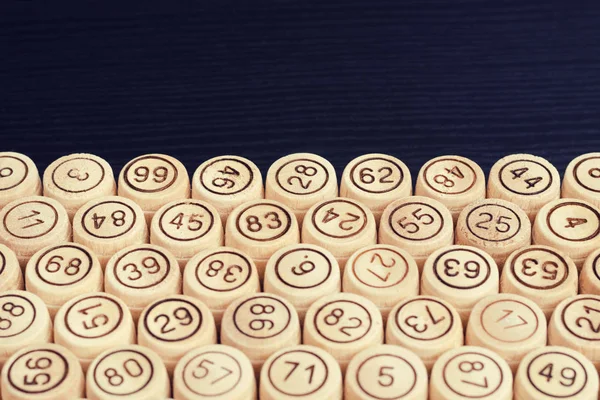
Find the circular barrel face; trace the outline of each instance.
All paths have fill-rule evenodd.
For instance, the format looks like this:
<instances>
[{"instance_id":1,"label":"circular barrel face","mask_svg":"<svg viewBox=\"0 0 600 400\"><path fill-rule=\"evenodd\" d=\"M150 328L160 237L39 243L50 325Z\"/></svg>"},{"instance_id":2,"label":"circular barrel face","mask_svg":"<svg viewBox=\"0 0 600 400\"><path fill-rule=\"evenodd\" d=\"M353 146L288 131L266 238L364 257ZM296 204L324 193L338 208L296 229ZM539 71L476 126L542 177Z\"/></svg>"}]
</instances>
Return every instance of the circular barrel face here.
<instances>
[{"instance_id":1,"label":"circular barrel face","mask_svg":"<svg viewBox=\"0 0 600 400\"><path fill-rule=\"evenodd\" d=\"M183 164L174 158L163 154L149 154L135 158L126 164L120 173L118 185L118 195L132 200L138 204L144 212L149 225L152 216L159 208L171 201L190 198L190 183L188 174Z\"/></svg>"},{"instance_id":2,"label":"circular barrel face","mask_svg":"<svg viewBox=\"0 0 600 400\"><path fill-rule=\"evenodd\" d=\"M64 243L46 247L40 250L31 257L27 265L25 275L27 289L41 298L46 304L52 316L53 316L61 305L72 298L85 293L103 291L103 273L98 259L92 251L83 245L72 243Z\"/></svg>"},{"instance_id":3,"label":"circular barrel face","mask_svg":"<svg viewBox=\"0 0 600 400\"><path fill-rule=\"evenodd\" d=\"M428 386L427 371L423 363L416 354L405 348L389 345L378 345L364 350L354 356L347 369L345 383L345 398L350 400L365 399L416 399L423 400L427 399Z\"/></svg>"},{"instance_id":4,"label":"circular barrel face","mask_svg":"<svg viewBox=\"0 0 600 400\"><path fill-rule=\"evenodd\" d=\"M584 201L571 199L561 199L546 204L540 209L533 228L533 240L535 244L545 245L556 248L571 257L577 266L581 267L586 257L600 245L600 211L592 205Z\"/></svg>"},{"instance_id":5,"label":"circular barrel face","mask_svg":"<svg viewBox=\"0 0 600 400\"><path fill-rule=\"evenodd\" d=\"M493 350L505 359L514 372L521 359L530 351L546 344L546 319L540 307L532 301L522 296L505 293L487 297L476 304L471 313L467 329L466 340L467 345L471 345L483 347Z\"/></svg>"},{"instance_id":6,"label":"circular barrel face","mask_svg":"<svg viewBox=\"0 0 600 400\"><path fill-rule=\"evenodd\" d=\"M421 284L421 294L437 297L446 301L453 305L460 315L464 326L467 323L471 310L480 299L499 293L499 283L498 268L494 260L486 252L471 246L453 245L440 248L430 255L423 268Z\"/></svg>"},{"instance_id":7,"label":"circular barrel face","mask_svg":"<svg viewBox=\"0 0 600 400\"><path fill-rule=\"evenodd\" d=\"M456 219L463 208L472 202L486 197L485 177L480 167L474 162L466 158L458 156L441 156L428 161L420 170L416 186L415 195L429 197L437 200L446 206L452 214L454 221Z\"/></svg>"},{"instance_id":8,"label":"circular barrel face","mask_svg":"<svg viewBox=\"0 0 600 400\"><path fill-rule=\"evenodd\" d=\"M230 304L224 314L221 324L221 343L237 348L250 356L253 366L258 374L265 360L276 351L294 345L300 344L300 326L297 313L292 305L282 297L268 293L257 293L243 296Z\"/></svg>"},{"instance_id":9,"label":"circular barrel face","mask_svg":"<svg viewBox=\"0 0 600 400\"><path fill-rule=\"evenodd\" d=\"M412 182L410 171L402 161L389 155L381 154L367 154L351 160L343 171L340 187L340 196L358 201L370 209L374 216L377 224L379 223L380 217L385 207L395 200L409 196L412 192Z\"/></svg>"},{"instance_id":10,"label":"circular barrel face","mask_svg":"<svg viewBox=\"0 0 600 400\"><path fill-rule=\"evenodd\" d=\"M116 195L116 184L112 169L108 163L100 157L90 154L71 154L60 158L49 165L44 172L44 196L54 198L64 206L71 218L80 207L89 201L99 197Z\"/></svg>"},{"instance_id":11,"label":"circular barrel face","mask_svg":"<svg viewBox=\"0 0 600 400\"><path fill-rule=\"evenodd\" d=\"M324 349L335 357L344 371L353 355L370 346L383 343L383 326L381 314L376 306L370 301L360 296L350 293L339 293L326 296L314 302L309 308L305 317L304 326L304 343Z\"/></svg>"},{"instance_id":12,"label":"circular barrel face","mask_svg":"<svg viewBox=\"0 0 600 400\"><path fill-rule=\"evenodd\" d=\"M300 345L284 349L272 355L265 363L261 372L260 389L260 399L269 399L296 398L305 399L336 398L342 399L342 376L341 371L335 359L324 350L311 346Z\"/></svg>"},{"instance_id":13,"label":"circular barrel face","mask_svg":"<svg viewBox=\"0 0 600 400\"><path fill-rule=\"evenodd\" d=\"M288 245L300 243L300 234L297 220L291 209L281 203L270 200L255 200L243 204L234 209L228 218L225 237L225 245L245 252L252 258L256 265L260 276L264 277L264 269L267 261L276 251Z\"/></svg>"},{"instance_id":14,"label":"circular barrel face","mask_svg":"<svg viewBox=\"0 0 600 400\"><path fill-rule=\"evenodd\" d=\"M548 319L554 309L563 299L577 294L578 280L577 268L569 256L553 248L539 245L532 245L511 254L507 260L503 271L501 283L502 292L513 293L526 297L538 304Z\"/></svg>"},{"instance_id":15,"label":"circular barrel face","mask_svg":"<svg viewBox=\"0 0 600 400\"><path fill-rule=\"evenodd\" d=\"M393 245L403 249L413 256L420 269L429 255L437 248L452 244L454 235L452 216L449 210L442 204L436 200L420 196L414 196L395 201L388 206L382 215L379 231L379 243Z\"/></svg>"},{"instance_id":16,"label":"circular barrel face","mask_svg":"<svg viewBox=\"0 0 600 400\"><path fill-rule=\"evenodd\" d=\"M600 365L600 357L598 357L596 349L597 345L600 340L600 331L597 327L597 317L600 313L600 297L596 295L580 294L563 300L556 308L553 313L548 328L548 341L550 345L563 346L576 350L582 353L596 366Z\"/></svg>"},{"instance_id":17,"label":"circular barrel face","mask_svg":"<svg viewBox=\"0 0 600 400\"><path fill-rule=\"evenodd\" d=\"M386 343L393 344L408 348L421 358L429 371L437 358L446 351L463 345L463 332L462 323L459 315L452 305L438 298L427 296L417 296L407 298L395 306L390 313L387 323L386 332Z\"/></svg>"},{"instance_id":18,"label":"circular barrel face","mask_svg":"<svg viewBox=\"0 0 600 400\"><path fill-rule=\"evenodd\" d=\"M510 368L506 361L496 353L486 348L474 346L463 346L444 353L438 360L431 371L430 382L430 399L441 400L456 400L468 398L485 399L489 400L494 399L511 400L513 395L513 376Z\"/></svg>"},{"instance_id":19,"label":"circular barrel face","mask_svg":"<svg viewBox=\"0 0 600 400\"><path fill-rule=\"evenodd\" d=\"M216 322L219 326L223 314L228 305L238 298L251 293L255 293L260 290L260 286L257 269L251 258L243 252L229 247L219 247L200 252L190 259L184 270L183 277L183 294L202 300L212 312Z\"/></svg>"},{"instance_id":20,"label":"circular barrel face","mask_svg":"<svg viewBox=\"0 0 600 400\"><path fill-rule=\"evenodd\" d=\"M172 295L156 301L145 308L138 324L138 343L155 351L163 360L169 372L172 373L176 363L190 348L217 343L216 329L213 317L207 306L198 300L187 296Z\"/></svg>"},{"instance_id":21,"label":"circular barrel face","mask_svg":"<svg viewBox=\"0 0 600 400\"><path fill-rule=\"evenodd\" d=\"M457 220L456 233L456 244L472 246L489 253L499 266L504 265L505 260L514 251L530 244L531 240L531 223L525 212L515 204L501 199L485 199L472 203L464 208Z\"/></svg>"},{"instance_id":22,"label":"circular barrel face","mask_svg":"<svg viewBox=\"0 0 600 400\"><path fill-rule=\"evenodd\" d=\"M151 224L151 243L161 246L171 251L178 259L182 267L195 254L208 248L222 246L224 238L221 220L217 211L212 205L199 200L188 200L178 200L167 204L158 210Z\"/></svg>"},{"instance_id":23,"label":"circular barrel face","mask_svg":"<svg viewBox=\"0 0 600 400\"><path fill-rule=\"evenodd\" d=\"M542 206L549 202L559 198L561 186L559 173L553 165L543 158L528 154L513 154L505 157L497 161L491 168L488 183L488 197L503 199L514 203L524 210L533 222L537 213Z\"/></svg>"},{"instance_id":24,"label":"circular barrel face","mask_svg":"<svg viewBox=\"0 0 600 400\"><path fill-rule=\"evenodd\" d=\"M131 314L125 303L117 297L107 293L93 292L78 296L66 302L58 311L55 317L54 334L55 343L62 345L72 351L79 359L84 369L88 367L91 361L102 352L116 346L135 343L135 329Z\"/></svg>"},{"instance_id":25,"label":"circular barrel face","mask_svg":"<svg viewBox=\"0 0 600 400\"><path fill-rule=\"evenodd\" d=\"M149 349L136 345L128 345L112 348L97 356L89 368L87 375L87 393L89 397L104 399L127 396L141 398L155 396L168 397L171 393L167 372L160 358Z\"/></svg>"},{"instance_id":26,"label":"circular barrel face","mask_svg":"<svg viewBox=\"0 0 600 400\"><path fill-rule=\"evenodd\" d=\"M600 178L600 153L588 153L579 156L572 160L568 165L565 171L562 187L562 197L581 200L588 202L596 207L600 207Z\"/></svg>"},{"instance_id":27,"label":"circular barrel face","mask_svg":"<svg viewBox=\"0 0 600 400\"><path fill-rule=\"evenodd\" d=\"M341 288L340 271L338 263L331 252L318 246L307 244L300 244L285 247L273 255L267 264L265 273L264 286L264 291L276 294L285 298L295 307L302 322L309 306L321 297L333 293L339 292Z\"/></svg>"},{"instance_id":28,"label":"circular barrel face","mask_svg":"<svg viewBox=\"0 0 600 400\"><path fill-rule=\"evenodd\" d=\"M2 377L2 384L3 398L12 399L65 398L76 398L84 396L84 376L78 360L72 353L62 346L50 343L38 343L27 347L19 351L9 358L5 365Z\"/></svg>"},{"instance_id":29,"label":"circular barrel face","mask_svg":"<svg viewBox=\"0 0 600 400\"><path fill-rule=\"evenodd\" d=\"M73 240L90 248L98 257L104 267L112 255L130 245L148 243L148 230L142 209L133 201L123 197L115 196L108 196L91 200L80 208L76 213L73 219Z\"/></svg>"},{"instance_id":30,"label":"circular barrel face","mask_svg":"<svg viewBox=\"0 0 600 400\"><path fill-rule=\"evenodd\" d=\"M317 203L307 212L302 228L302 236L303 242L313 244L329 250L336 258L342 269L351 254L362 247L376 243L376 226L374 218L370 210L363 205L353 200L337 198L331 200L327 200Z\"/></svg>"},{"instance_id":31,"label":"circular barrel face","mask_svg":"<svg viewBox=\"0 0 600 400\"><path fill-rule=\"evenodd\" d=\"M33 196L40 196L42 193L42 187L39 173L35 164L31 159L23 154L12 152L0 152L0 208L15 200L26 197Z\"/></svg>"},{"instance_id":32,"label":"circular barrel face","mask_svg":"<svg viewBox=\"0 0 600 400\"><path fill-rule=\"evenodd\" d=\"M580 353L564 347L554 346L549 346L531 351L522 361L515 378L515 395L521 398L537 398L546 400L559 398L564 399L592 399L598 396L598 377L593 364L584 356Z\"/></svg>"},{"instance_id":33,"label":"circular barrel face","mask_svg":"<svg viewBox=\"0 0 600 400\"><path fill-rule=\"evenodd\" d=\"M354 253L348 260L344 275L343 286L343 291L357 294L367 298L377 305L385 320L391 308L404 298L418 294L419 284L419 274L417 265L412 256L406 251L394 246L378 244L365 247Z\"/></svg>"},{"instance_id":34,"label":"circular barrel face","mask_svg":"<svg viewBox=\"0 0 600 400\"><path fill-rule=\"evenodd\" d=\"M338 197L338 187L335 169L331 163L318 155L307 153L297 153L280 158L271 165L267 174L265 185L265 197L285 204L292 209L301 224L307 210L316 203L323 200Z\"/></svg>"},{"instance_id":35,"label":"circular barrel face","mask_svg":"<svg viewBox=\"0 0 600 400\"><path fill-rule=\"evenodd\" d=\"M168 250L155 245L144 244L129 246L121 250L111 257L106 266L105 273L105 291L118 297L125 302L129 308L136 322L143 309L154 301L172 295L180 294L182 283L180 270L176 259Z\"/></svg>"},{"instance_id":36,"label":"circular barrel face","mask_svg":"<svg viewBox=\"0 0 600 400\"><path fill-rule=\"evenodd\" d=\"M247 356L236 348L224 345L208 345L189 350L177 364L173 376L173 389L175 398L190 400L200 398L207 398L221 400L243 400L256 397L257 388L254 371L251 363Z\"/></svg>"},{"instance_id":37,"label":"circular barrel face","mask_svg":"<svg viewBox=\"0 0 600 400\"><path fill-rule=\"evenodd\" d=\"M28 260L35 252L48 245L69 241L71 237L71 227L68 216L63 206L55 200L47 197L34 196L18 199L6 205L0 212L0 243L5 245L12 249L16 254L20 264L24 268Z\"/></svg>"},{"instance_id":38,"label":"circular barrel face","mask_svg":"<svg viewBox=\"0 0 600 400\"><path fill-rule=\"evenodd\" d=\"M217 210L224 226L228 216L234 208L246 202L263 198L264 192L262 176L257 166L249 160L236 156L219 156L206 161L198 167L192 179L192 197L212 204Z\"/></svg>"}]
</instances>

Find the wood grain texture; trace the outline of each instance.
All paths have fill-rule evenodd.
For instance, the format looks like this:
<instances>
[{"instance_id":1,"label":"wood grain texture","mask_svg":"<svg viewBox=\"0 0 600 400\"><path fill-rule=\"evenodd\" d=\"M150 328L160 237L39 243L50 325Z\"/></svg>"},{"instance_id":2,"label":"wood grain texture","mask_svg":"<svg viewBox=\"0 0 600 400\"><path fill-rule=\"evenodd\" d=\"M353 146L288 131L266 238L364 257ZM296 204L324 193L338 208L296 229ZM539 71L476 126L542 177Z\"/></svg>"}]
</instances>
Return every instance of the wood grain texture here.
<instances>
[{"instance_id":1,"label":"wood grain texture","mask_svg":"<svg viewBox=\"0 0 600 400\"><path fill-rule=\"evenodd\" d=\"M371 152L391 153L407 163L415 178L422 163L438 155L456 153L476 160L486 172L495 161L508 153L529 152L549 159L561 172L574 156L600 148L600 94L600 7L587 3L578 5L511 0L405 1L388 0L375 3L349 0L341 2L293 1L220 2L196 5L191 10L145 3L143 8L117 1L40 6L23 0L0 4L0 88L0 147L29 154L42 170L52 161L69 152L93 152L110 162L116 173L133 156L159 151L179 158L191 172L204 160L227 152L254 160L264 173L272 162L284 154L304 151L317 153L334 163L339 177L345 164L358 155Z\"/></svg>"}]
</instances>

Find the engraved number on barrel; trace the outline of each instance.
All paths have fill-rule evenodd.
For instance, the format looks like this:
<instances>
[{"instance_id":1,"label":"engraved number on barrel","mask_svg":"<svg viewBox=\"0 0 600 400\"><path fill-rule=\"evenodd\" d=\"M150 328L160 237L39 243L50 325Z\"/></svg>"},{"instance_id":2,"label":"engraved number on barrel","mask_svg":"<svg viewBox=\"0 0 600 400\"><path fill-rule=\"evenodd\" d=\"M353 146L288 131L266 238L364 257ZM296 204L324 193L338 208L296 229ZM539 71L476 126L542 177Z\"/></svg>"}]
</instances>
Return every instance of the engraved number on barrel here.
<instances>
[{"instance_id":1,"label":"engraved number on barrel","mask_svg":"<svg viewBox=\"0 0 600 400\"><path fill-rule=\"evenodd\" d=\"M349 323L343 326L339 323L344 315L344 311L340 308L334 308L327 316L326 314L324 321L327 325L332 326L341 325L338 328L340 332L347 336L352 336L351 330L361 327L363 323L361 319L356 317L347 318Z\"/></svg>"},{"instance_id":2,"label":"engraved number on barrel","mask_svg":"<svg viewBox=\"0 0 600 400\"><path fill-rule=\"evenodd\" d=\"M279 216L276 212L268 212L263 215L264 220L262 223L258 216L254 215L250 215L246 217L247 229L251 232L258 232L262 230L266 225L266 228L273 230L280 228L283 224Z\"/></svg>"},{"instance_id":3,"label":"engraved number on barrel","mask_svg":"<svg viewBox=\"0 0 600 400\"><path fill-rule=\"evenodd\" d=\"M25 312L25 307L21 306L9 301L2 305L1 310L10 315L11 317L16 318L22 316ZM9 330L12 326L12 318L9 317L7 318L0 316L0 330Z\"/></svg>"},{"instance_id":4,"label":"engraved number on barrel","mask_svg":"<svg viewBox=\"0 0 600 400\"><path fill-rule=\"evenodd\" d=\"M400 226L402 228L411 234L418 232L420 229L420 225L430 225L435 221L432 215L422 211L422 208L417 208L411 213L416 221L406 221L410 217L406 216L399 219L397 222Z\"/></svg>"},{"instance_id":5,"label":"engraved number on barrel","mask_svg":"<svg viewBox=\"0 0 600 400\"><path fill-rule=\"evenodd\" d=\"M338 222L338 227L345 231L353 230L353 226L349 226L354 222L359 220L361 216L348 212L345 213L346 217ZM333 207L327 209L322 221L325 224L335 220L340 217L340 214L335 212Z\"/></svg>"},{"instance_id":6,"label":"engraved number on barrel","mask_svg":"<svg viewBox=\"0 0 600 400\"><path fill-rule=\"evenodd\" d=\"M236 182L228 177L226 175L236 176L240 175L239 171L234 168L230 166L226 165L222 170L217 171L225 176L223 177L217 177L212 180L212 184L216 187L221 188L230 189L234 187Z\"/></svg>"},{"instance_id":7,"label":"engraved number on barrel","mask_svg":"<svg viewBox=\"0 0 600 400\"><path fill-rule=\"evenodd\" d=\"M464 175L458 166L454 166L451 168L443 168L448 175L439 174L435 175L433 179L435 183L442 185L447 188L454 187L456 183L454 179L464 179Z\"/></svg>"},{"instance_id":8,"label":"engraved number on barrel","mask_svg":"<svg viewBox=\"0 0 600 400\"><path fill-rule=\"evenodd\" d=\"M40 212L36 210L32 209L30 214L23 216L18 218L19 221L24 221L25 225L20 228L23 229L27 229L44 223L45 221L43 219L39 218L33 218L39 216Z\"/></svg>"},{"instance_id":9,"label":"engraved number on barrel","mask_svg":"<svg viewBox=\"0 0 600 400\"><path fill-rule=\"evenodd\" d=\"M50 273L56 273L64 268L64 273L69 276L75 275L79 273L82 260L76 257L72 259L67 262L66 266L63 266L61 262L65 259L59 255L55 255L49 259L45 267L45 270Z\"/></svg>"},{"instance_id":10,"label":"engraved number on barrel","mask_svg":"<svg viewBox=\"0 0 600 400\"><path fill-rule=\"evenodd\" d=\"M510 224L506 221L513 220L510 216L503 215L499 215L497 219L493 222L495 230L501 233L507 233L510 229ZM491 226L490 223L493 219L493 214L486 212L482 212L478 215L484 218L476 223L475 227L486 230L489 230Z\"/></svg>"},{"instance_id":11,"label":"engraved number on barrel","mask_svg":"<svg viewBox=\"0 0 600 400\"><path fill-rule=\"evenodd\" d=\"M172 312L172 317L166 314L159 314L154 318L154 322L158 323L159 320L164 320L163 324L160 329L160 333L164 334L175 331L177 328L177 324L182 326L186 326L190 325L193 321L193 317L188 309L184 307L178 307ZM177 321L172 324L176 326L171 325L171 318Z\"/></svg>"},{"instance_id":12,"label":"engraved number on barrel","mask_svg":"<svg viewBox=\"0 0 600 400\"><path fill-rule=\"evenodd\" d=\"M223 275L223 280L228 283L234 283L237 279L236 275L235 275L234 271L239 271L237 272L241 274L243 272L243 268L241 266L234 264L227 266ZM222 271L225 266L222 260L214 260L209 263L209 267L206 271L206 275L210 277L214 277L218 275L220 271Z\"/></svg>"},{"instance_id":13,"label":"engraved number on barrel","mask_svg":"<svg viewBox=\"0 0 600 400\"><path fill-rule=\"evenodd\" d=\"M28 374L23 375L23 384L28 386L37 385L44 385L50 382L51 378L50 374L43 372L33 372L31 376ZM52 366L52 360L46 357L42 357L36 358L30 357L25 363L26 368L32 371L39 370L46 370Z\"/></svg>"},{"instance_id":14,"label":"engraved number on barrel","mask_svg":"<svg viewBox=\"0 0 600 400\"><path fill-rule=\"evenodd\" d=\"M393 180L388 179L393 173L392 168L388 167L382 167L377 170L377 177L375 176L375 172L372 168L366 167L359 170L359 178L362 183L367 184L371 184L376 182L381 183L394 183Z\"/></svg>"},{"instance_id":15,"label":"engraved number on barrel","mask_svg":"<svg viewBox=\"0 0 600 400\"><path fill-rule=\"evenodd\" d=\"M426 331L430 326L426 323L419 323L420 318L416 315L411 315L404 319L405 324L411 328L418 333L422 333ZM434 316L428 305L426 304L425 309L433 325L436 325L441 322L445 320L446 317L444 316L437 318Z\"/></svg>"},{"instance_id":16,"label":"engraved number on barrel","mask_svg":"<svg viewBox=\"0 0 600 400\"><path fill-rule=\"evenodd\" d=\"M576 371L573 368L567 367L562 368L558 376L554 375L554 363L548 363L537 373L545 378L546 378L546 382L550 382L553 378L559 379L559 383L563 386L567 387L572 386L575 382L577 375Z\"/></svg>"},{"instance_id":17,"label":"engraved number on barrel","mask_svg":"<svg viewBox=\"0 0 600 400\"><path fill-rule=\"evenodd\" d=\"M107 368L104 372L104 374L107 379L108 383L112 386L119 386L123 384L126 378L125 374L133 378L136 378L142 375L144 371L143 368L137 360L133 359L129 359L123 362L122 368L123 370L120 374L115 367Z\"/></svg>"},{"instance_id":18,"label":"engraved number on barrel","mask_svg":"<svg viewBox=\"0 0 600 400\"><path fill-rule=\"evenodd\" d=\"M292 361L285 361L285 364L287 364L291 366L290 370L287 374L284 379L284 381L287 381L295 372L300 365L301 364L300 362ZM308 383L311 384L313 380L314 372L315 368L315 364L314 363L306 367L302 366L301 370L297 372L300 373L303 371L306 371L308 374Z\"/></svg>"},{"instance_id":19,"label":"engraved number on barrel","mask_svg":"<svg viewBox=\"0 0 600 400\"><path fill-rule=\"evenodd\" d=\"M273 321L267 317L253 318L248 324L249 328L255 331L259 331L264 329L269 330L273 329L275 325ZM257 316L273 314L275 311L275 307L269 304L265 305L260 303L256 303L250 307L250 311L252 314Z\"/></svg>"},{"instance_id":20,"label":"engraved number on barrel","mask_svg":"<svg viewBox=\"0 0 600 400\"><path fill-rule=\"evenodd\" d=\"M223 366L217 366L214 362L207 358L200 361L196 366L192 374L193 377L200 380L210 377L212 378L208 381L211 386L226 378L233 373L233 371ZM221 373L222 370L225 373Z\"/></svg>"},{"instance_id":21,"label":"engraved number on barrel","mask_svg":"<svg viewBox=\"0 0 600 400\"><path fill-rule=\"evenodd\" d=\"M169 174L169 172L167 168L163 166L156 167L151 170L145 166L140 166L134 169L134 173L135 177L134 178L135 181L140 183L145 182L150 178L153 181L157 183L161 183L165 182Z\"/></svg>"}]
</instances>

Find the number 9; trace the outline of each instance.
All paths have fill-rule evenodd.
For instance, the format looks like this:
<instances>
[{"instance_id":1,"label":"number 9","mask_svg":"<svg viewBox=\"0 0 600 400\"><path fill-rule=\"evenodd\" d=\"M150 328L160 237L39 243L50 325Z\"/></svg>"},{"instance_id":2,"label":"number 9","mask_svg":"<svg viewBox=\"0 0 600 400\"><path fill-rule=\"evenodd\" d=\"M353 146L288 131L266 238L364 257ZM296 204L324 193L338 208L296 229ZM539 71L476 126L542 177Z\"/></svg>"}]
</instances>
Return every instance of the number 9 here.
<instances>
[{"instance_id":1,"label":"number 9","mask_svg":"<svg viewBox=\"0 0 600 400\"><path fill-rule=\"evenodd\" d=\"M137 177L134 180L138 182L144 182L148 179L149 175L149 168L144 166L139 166L141 167L137 167L134 171L134 175Z\"/></svg>"},{"instance_id":2,"label":"number 9","mask_svg":"<svg viewBox=\"0 0 600 400\"><path fill-rule=\"evenodd\" d=\"M480 266L478 262L471 260L470 260L465 263L465 271L466 269L465 276L468 278L473 279L477 278L480 272Z\"/></svg>"},{"instance_id":3,"label":"number 9","mask_svg":"<svg viewBox=\"0 0 600 400\"><path fill-rule=\"evenodd\" d=\"M166 167L160 166L161 167L156 167L153 171L154 176L156 176L152 179L157 183L161 183L165 182L168 176L168 170Z\"/></svg>"}]
</instances>

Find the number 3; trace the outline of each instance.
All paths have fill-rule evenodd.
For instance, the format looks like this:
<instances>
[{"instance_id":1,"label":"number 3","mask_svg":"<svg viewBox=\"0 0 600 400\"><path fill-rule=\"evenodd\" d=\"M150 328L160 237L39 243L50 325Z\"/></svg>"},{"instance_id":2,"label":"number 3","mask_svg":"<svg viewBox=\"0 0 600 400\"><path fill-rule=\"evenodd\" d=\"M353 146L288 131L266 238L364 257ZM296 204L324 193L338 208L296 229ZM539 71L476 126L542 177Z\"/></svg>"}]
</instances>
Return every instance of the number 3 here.
<instances>
[{"instance_id":1,"label":"number 3","mask_svg":"<svg viewBox=\"0 0 600 400\"><path fill-rule=\"evenodd\" d=\"M84 181L88 179L89 178L89 174L86 172L83 174L81 174L79 170L76 168L72 169L70 169L67 174L70 178L76 179L79 181Z\"/></svg>"}]
</instances>

